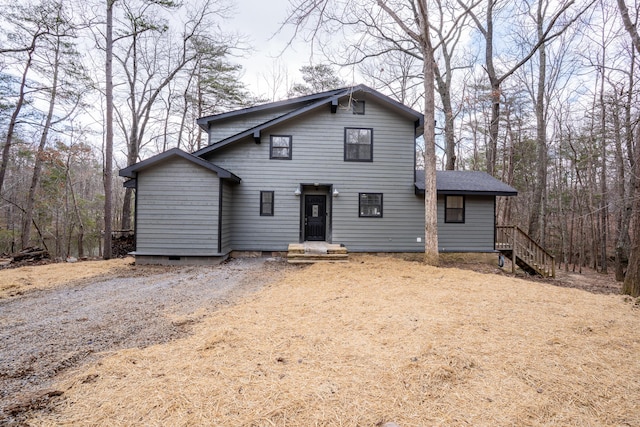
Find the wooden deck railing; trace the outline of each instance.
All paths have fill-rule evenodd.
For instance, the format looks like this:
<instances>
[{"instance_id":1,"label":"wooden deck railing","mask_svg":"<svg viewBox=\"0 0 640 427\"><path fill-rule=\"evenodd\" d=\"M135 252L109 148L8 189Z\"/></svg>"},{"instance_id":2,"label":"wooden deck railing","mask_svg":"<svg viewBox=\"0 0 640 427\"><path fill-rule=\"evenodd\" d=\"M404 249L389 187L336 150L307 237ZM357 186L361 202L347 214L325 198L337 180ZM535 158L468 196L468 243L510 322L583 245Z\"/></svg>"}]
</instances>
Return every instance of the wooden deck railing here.
<instances>
[{"instance_id":1,"label":"wooden deck railing","mask_svg":"<svg viewBox=\"0 0 640 427\"><path fill-rule=\"evenodd\" d=\"M554 257L532 239L522 230L516 226L496 226L496 249L510 256L512 263L512 272L515 273L515 265L525 266L543 276L544 277L555 277L555 262Z\"/></svg>"}]
</instances>

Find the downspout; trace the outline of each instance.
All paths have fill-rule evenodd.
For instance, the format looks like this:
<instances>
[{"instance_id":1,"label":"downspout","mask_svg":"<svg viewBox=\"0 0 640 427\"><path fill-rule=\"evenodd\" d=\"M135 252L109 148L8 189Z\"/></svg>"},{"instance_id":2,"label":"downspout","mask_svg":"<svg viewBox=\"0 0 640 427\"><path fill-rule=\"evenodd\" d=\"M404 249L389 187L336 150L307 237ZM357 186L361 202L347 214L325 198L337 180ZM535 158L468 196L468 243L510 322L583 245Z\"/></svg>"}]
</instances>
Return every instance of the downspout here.
<instances>
[{"instance_id":1,"label":"downspout","mask_svg":"<svg viewBox=\"0 0 640 427\"><path fill-rule=\"evenodd\" d=\"M219 178L219 203L218 208L219 212L218 213L218 253L222 254L222 228L223 222L222 224L223 213L222 208L223 210L223 194L224 180L221 178Z\"/></svg>"}]
</instances>

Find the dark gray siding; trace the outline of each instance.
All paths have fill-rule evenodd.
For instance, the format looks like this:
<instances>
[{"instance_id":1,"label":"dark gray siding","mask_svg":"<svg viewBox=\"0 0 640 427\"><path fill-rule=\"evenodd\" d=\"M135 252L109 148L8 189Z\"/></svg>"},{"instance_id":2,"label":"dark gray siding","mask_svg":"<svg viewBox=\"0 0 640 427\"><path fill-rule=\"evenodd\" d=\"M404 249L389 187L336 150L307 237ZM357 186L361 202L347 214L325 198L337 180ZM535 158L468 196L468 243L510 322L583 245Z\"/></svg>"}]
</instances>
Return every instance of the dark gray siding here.
<instances>
[{"instance_id":1,"label":"dark gray siding","mask_svg":"<svg viewBox=\"0 0 640 427\"><path fill-rule=\"evenodd\" d=\"M220 180L216 174L181 158L174 158L138 173L137 180L137 246L136 253L143 255L208 256L218 254L218 201Z\"/></svg>"},{"instance_id":2,"label":"dark gray siding","mask_svg":"<svg viewBox=\"0 0 640 427\"><path fill-rule=\"evenodd\" d=\"M465 223L444 223L444 196L438 195L438 246L440 252L485 252L494 250L495 222L494 213L495 215L495 196L465 196Z\"/></svg>"},{"instance_id":3,"label":"dark gray siding","mask_svg":"<svg viewBox=\"0 0 640 427\"><path fill-rule=\"evenodd\" d=\"M221 252L225 254L229 253L233 249L232 244L232 222L233 190L233 186L227 181L223 181L222 202L222 213L221 217L222 221L221 227Z\"/></svg>"},{"instance_id":4,"label":"dark gray siding","mask_svg":"<svg viewBox=\"0 0 640 427\"><path fill-rule=\"evenodd\" d=\"M301 197L293 194L299 183L333 185L341 194L333 199L332 242L345 244L350 251L422 251L425 243L416 241L424 236L423 199L414 195L414 122L396 114L370 99L366 99L366 115L355 115L341 106L336 114L331 114L328 105L262 133L262 144L256 144L249 138L210 154L207 159L241 177L242 182L233 189L232 245L234 250L286 250L288 243L300 241ZM374 128L373 162L344 162L344 131L345 127ZM360 192L384 193L384 218L359 218L358 213L358 196ZM292 160L269 160L270 134L293 135ZM275 191L274 216L259 216L259 196L261 190ZM340 104L346 104L346 97Z\"/></svg>"}]
</instances>

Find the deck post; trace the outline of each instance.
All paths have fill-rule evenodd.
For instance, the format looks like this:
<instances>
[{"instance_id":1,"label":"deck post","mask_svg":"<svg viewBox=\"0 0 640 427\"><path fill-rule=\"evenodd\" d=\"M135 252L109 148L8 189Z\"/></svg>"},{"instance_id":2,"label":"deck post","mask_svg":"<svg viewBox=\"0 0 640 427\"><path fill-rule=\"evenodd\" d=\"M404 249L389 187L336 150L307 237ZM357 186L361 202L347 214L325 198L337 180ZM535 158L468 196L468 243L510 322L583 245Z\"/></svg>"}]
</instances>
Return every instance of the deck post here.
<instances>
[{"instance_id":1,"label":"deck post","mask_svg":"<svg viewBox=\"0 0 640 427\"><path fill-rule=\"evenodd\" d=\"M516 236L517 227L513 225L512 232L512 274L515 274L516 258L517 260L516 245L517 241Z\"/></svg>"}]
</instances>

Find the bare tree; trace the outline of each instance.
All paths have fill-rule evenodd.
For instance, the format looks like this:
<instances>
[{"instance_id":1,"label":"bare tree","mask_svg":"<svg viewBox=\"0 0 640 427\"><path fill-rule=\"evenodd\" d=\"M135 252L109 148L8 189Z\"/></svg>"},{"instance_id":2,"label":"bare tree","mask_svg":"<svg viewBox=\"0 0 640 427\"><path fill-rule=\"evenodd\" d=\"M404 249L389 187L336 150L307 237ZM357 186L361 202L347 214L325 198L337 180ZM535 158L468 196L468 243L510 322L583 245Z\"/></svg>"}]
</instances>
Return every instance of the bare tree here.
<instances>
[{"instance_id":1,"label":"bare tree","mask_svg":"<svg viewBox=\"0 0 640 427\"><path fill-rule=\"evenodd\" d=\"M631 19L628 7L626 5L625 0L617 0L618 8L625 27L637 52L640 53L640 35L637 30L637 21L638 17L637 15L635 24ZM639 13L636 9L636 15Z\"/></svg>"},{"instance_id":2,"label":"bare tree","mask_svg":"<svg viewBox=\"0 0 640 427\"><path fill-rule=\"evenodd\" d=\"M432 28L436 35L439 47L441 66L437 61L434 69L436 81L436 88L440 97L444 117L445 155L446 161L445 170L454 170L456 167L456 153L455 120L456 114L453 108L452 99L453 73L455 69L453 60L456 49L464 30L465 26L466 14L461 15L460 21L457 25L453 25L450 30L446 30L448 23L456 21L456 11L449 5L443 4L441 0L435 0L440 11L439 20ZM447 10L449 11L449 16L444 15Z\"/></svg>"},{"instance_id":3,"label":"bare tree","mask_svg":"<svg viewBox=\"0 0 640 427\"><path fill-rule=\"evenodd\" d=\"M31 182L25 206L21 240L23 248L30 246L31 224L33 220L34 206L42 170L44 151L52 127L64 121L74 112L82 96L79 87L86 82L83 73L79 56L74 44L69 39L74 36L75 25L64 12L63 3L54 1L43 5L40 10L49 16L48 20L52 21L50 34L43 38L47 43L43 48L44 62L35 66L45 76L51 73L51 82L43 82L47 87L42 91L48 94L48 110L45 117L38 147L36 153ZM60 104L59 97L66 104L63 108ZM57 110L58 116L53 118Z\"/></svg>"},{"instance_id":4,"label":"bare tree","mask_svg":"<svg viewBox=\"0 0 640 427\"><path fill-rule=\"evenodd\" d=\"M14 49L5 49L5 53L12 53L12 52L24 54L18 59L22 64L22 74L18 89L17 99L7 128L0 166L0 195L2 191L9 162L13 140L21 112L26 100L28 85L28 77L32 67L36 50L39 48L39 42L45 35L49 34L51 22L46 14L40 13L42 9L39 5L27 7L20 5L14 5L8 14L9 22L16 26L17 30L14 35L14 39L18 39L19 43L23 40L28 40L22 44L28 46Z\"/></svg>"},{"instance_id":5,"label":"bare tree","mask_svg":"<svg viewBox=\"0 0 640 427\"><path fill-rule=\"evenodd\" d=\"M561 1L554 12L544 21L544 25L538 31L537 43L521 56L515 60L513 65L507 66L504 71L500 72L497 62L497 55L493 52L497 42L494 40L495 20L498 9L508 3L501 0L487 0L485 14L483 23L480 15L475 12L461 0L457 0L459 4L470 14L485 42L485 69L490 85L492 109L489 137L489 143L486 154L487 160L487 172L495 176L497 144L499 132L501 93L501 84L522 66L527 63L540 47L561 35L568 28L589 8L594 4L596 0L591 0L587 3L576 8L577 10L572 16L568 16L576 0Z\"/></svg>"},{"instance_id":6,"label":"bare tree","mask_svg":"<svg viewBox=\"0 0 640 427\"><path fill-rule=\"evenodd\" d=\"M624 293L636 297L640 296L640 196L640 178L640 142L640 128L636 127L635 151L633 154L633 168L632 172L635 177L635 184L634 189L635 199L633 207L634 212L632 225L631 246L629 264L622 291ZM640 54L640 36L638 32L637 27L632 21L627 7L624 0L617 0L619 10L625 27L638 54ZM640 13L636 10L636 21L640 17Z\"/></svg>"},{"instance_id":7,"label":"bare tree","mask_svg":"<svg viewBox=\"0 0 640 427\"><path fill-rule=\"evenodd\" d=\"M104 152L103 172L104 176L103 181L105 194L104 203L104 236L103 259L110 259L112 256L112 230L113 208L113 194L112 190L113 172L113 113L114 109L113 100L113 10L116 0L106 0L106 29L105 36L106 40L105 77L106 119L106 130Z\"/></svg>"},{"instance_id":8,"label":"bare tree","mask_svg":"<svg viewBox=\"0 0 640 427\"><path fill-rule=\"evenodd\" d=\"M206 39L211 17L223 12L219 9L214 9L212 0L207 0L191 10L178 38L169 31L168 25L161 20L155 22L149 17L160 11L149 10L156 2L143 3L138 7L123 2L126 13L126 34L119 41L129 40L127 44L123 44L116 57L126 77L127 97L127 112L117 109L118 121L127 141L127 165L134 165L139 159L140 151L146 141L146 134L156 102L165 89L187 66L198 58L199 54L193 45L201 38ZM126 188L123 205L121 225L123 229L131 229L132 196L133 192L131 188ZM175 8L179 6L172 2L161 2L162 7Z\"/></svg>"},{"instance_id":9,"label":"bare tree","mask_svg":"<svg viewBox=\"0 0 640 427\"><path fill-rule=\"evenodd\" d=\"M526 1L523 5L528 8L527 18L532 20L536 29L534 40L529 40L528 31L524 30L521 34L523 50L528 51L532 45L540 43L539 48L530 61L514 73L518 80L523 83L534 107L536 136L536 175L533 184L532 200L528 222L528 234L542 246L546 246L547 228L547 200L549 160L548 155L550 145L553 141L553 136L548 133L553 127L549 111L552 102L561 103L571 75L575 71L571 54L573 47L572 42L575 31L567 29L562 35L552 41L539 42L543 36L545 19L552 2L548 0L540 0L533 10Z\"/></svg>"},{"instance_id":10,"label":"bare tree","mask_svg":"<svg viewBox=\"0 0 640 427\"><path fill-rule=\"evenodd\" d=\"M281 59L275 59L272 63L270 69L261 74L261 78L267 88L267 94L263 96L270 101L275 101L284 96L289 84L289 75L286 66L283 64Z\"/></svg>"},{"instance_id":11,"label":"bare tree","mask_svg":"<svg viewBox=\"0 0 640 427\"><path fill-rule=\"evenodd\" d=\"M388 52L384 55L372 58L358 65L358 69L365 79L365 83L374 88L388 94L393 98L405 105L415 108L423 103L422 82L422 60L401 51L394 50Z\"/></svg>"}]
</instances>

